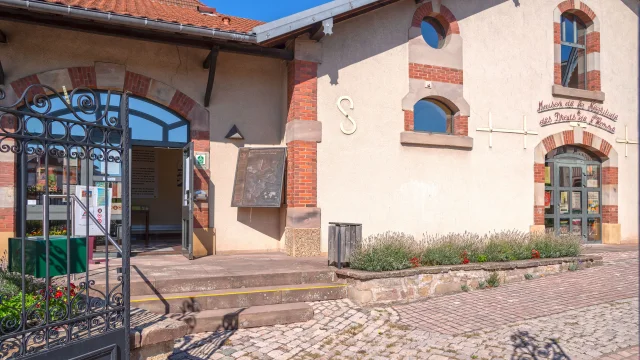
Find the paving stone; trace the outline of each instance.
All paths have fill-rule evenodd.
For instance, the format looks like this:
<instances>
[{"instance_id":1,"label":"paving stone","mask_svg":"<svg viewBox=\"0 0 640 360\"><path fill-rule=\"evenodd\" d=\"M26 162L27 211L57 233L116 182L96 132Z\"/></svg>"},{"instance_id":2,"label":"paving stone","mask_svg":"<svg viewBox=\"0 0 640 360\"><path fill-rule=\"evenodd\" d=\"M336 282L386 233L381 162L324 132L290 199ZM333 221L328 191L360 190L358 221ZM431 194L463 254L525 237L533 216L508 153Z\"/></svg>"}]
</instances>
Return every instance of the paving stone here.
<instances>
[{"instance_id":1,"label":"paving stone","mask_svg":"<svg viewBox=\"0 0 640 360\"><path fill-rule=\"evenodd\" d=\"M603 266L501 286L493 289L456 294L400 306L362 309L347 299L309 303L314 307L314 318L304 323L240 330L228 337L232 346L216 346L225 336L212 333L194 334L176 341L176 347L170 359L219 359L228 354L239 359L434 359L496 359L518 358L525 350L513 350L518 341L526 341L542 347L557 340L559 349L574 359L625 360L638 359L638 252L603 253Z\"/></svg>"}]
</instances>

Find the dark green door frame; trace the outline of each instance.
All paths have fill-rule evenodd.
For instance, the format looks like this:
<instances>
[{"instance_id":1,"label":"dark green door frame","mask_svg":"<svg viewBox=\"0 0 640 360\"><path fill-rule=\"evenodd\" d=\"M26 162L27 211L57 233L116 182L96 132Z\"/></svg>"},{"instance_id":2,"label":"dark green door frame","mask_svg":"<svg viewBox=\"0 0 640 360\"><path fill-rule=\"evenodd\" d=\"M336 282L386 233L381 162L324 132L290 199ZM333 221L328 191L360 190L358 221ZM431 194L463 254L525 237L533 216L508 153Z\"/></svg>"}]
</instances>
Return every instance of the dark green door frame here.
<instances>
[{"instance_id":1,"label":"dark green door frame","mask_svg":"<svg viewBox=\"0 0 640 360\"><path fill-rule=\"evenodd\" d=\"M602 163L588 154L575 152L576 153L560 153L546 160L545 167L549 168L549 179L545 179L545 225L547 229L551 228L558 234L570 234L579 235L584 243L602 243Z\"/></svg>"}]
</instances>

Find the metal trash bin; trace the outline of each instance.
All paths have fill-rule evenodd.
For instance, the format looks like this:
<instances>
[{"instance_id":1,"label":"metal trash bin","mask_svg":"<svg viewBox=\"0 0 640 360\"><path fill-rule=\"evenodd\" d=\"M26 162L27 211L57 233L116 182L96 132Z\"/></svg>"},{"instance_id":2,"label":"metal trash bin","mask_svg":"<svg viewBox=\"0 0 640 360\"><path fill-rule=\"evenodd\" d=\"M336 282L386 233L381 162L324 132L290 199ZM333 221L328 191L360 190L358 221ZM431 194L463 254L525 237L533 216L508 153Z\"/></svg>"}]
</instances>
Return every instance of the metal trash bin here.
<instances>
[{"instance_id":1,"label":"metal trash bin","mask_svg":"<svg viewBox=\"0 0 640 360\"><path fill-rule=\"evenodd\" d=\"M328 265L330 266L335 264L338 268L342 268L343 264L349 264L353 252L362 246L362 224L335 222L329 222L328 241Z\"/></svg>"}]
</instances>

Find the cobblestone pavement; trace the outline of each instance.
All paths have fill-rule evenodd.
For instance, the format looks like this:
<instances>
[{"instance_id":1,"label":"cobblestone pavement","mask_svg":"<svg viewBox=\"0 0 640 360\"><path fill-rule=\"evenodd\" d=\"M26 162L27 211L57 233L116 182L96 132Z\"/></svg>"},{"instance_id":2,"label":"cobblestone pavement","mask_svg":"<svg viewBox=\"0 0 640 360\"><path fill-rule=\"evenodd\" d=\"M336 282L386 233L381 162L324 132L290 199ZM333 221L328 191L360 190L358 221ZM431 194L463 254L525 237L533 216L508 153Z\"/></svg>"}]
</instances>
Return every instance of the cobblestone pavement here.
<instances>
[{"instance_id":1,"label":"cobblestone pavement","mask_svg":"<svg viewBox=\"0 0 640 360\"><path fill-rule=\"evenodd\" d=\"M529 358L525 354L546 349L556 355L565 354L572 359L638 359L638 254L634 252L604 254L604 266L502 286L494 289L473 291L401 306L380 308L361 308L346 300L313 303L315 311L314 319L305 323L225 332L195 334L176 341L171 360L192 359L424 359L490 359Z\"/></svg>"}]
</instances>

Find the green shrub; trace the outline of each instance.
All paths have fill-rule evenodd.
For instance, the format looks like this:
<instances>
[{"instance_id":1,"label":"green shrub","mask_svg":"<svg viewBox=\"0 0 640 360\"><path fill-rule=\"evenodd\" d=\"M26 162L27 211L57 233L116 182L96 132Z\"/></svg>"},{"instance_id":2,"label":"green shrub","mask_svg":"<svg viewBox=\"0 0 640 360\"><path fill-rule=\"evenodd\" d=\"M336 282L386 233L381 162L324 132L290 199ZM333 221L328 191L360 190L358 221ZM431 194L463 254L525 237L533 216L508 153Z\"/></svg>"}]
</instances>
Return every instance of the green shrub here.
<instances>
[{"instance_id":1,"label":"green shrub","mask_svg":"<svg viewBox=\"0 0 640 360\"><path fill-rule=\"evenodd\" d=\"M7 269L6 262L6 253L0 260L0 296L3 299L9 299L21 293L22 285L22 277L20 272L11 272ZM39 290L44 289L45 286L44 281L35 278L29 275L25 275L25 289L27 294L35 293Z\"/></svg>"},{"instance_id":2,"label":"green shrub","mask_svg":"<svg viewBox=\"0 0 640 360\"><path fill-rule=\"evenodd\" d=\"M461 289L463 292L467 292L471 290L470 289L468 285L464 284L462 286L461 284Z\"/></svg>"},{"instance_id":3,"label":"green shrub","mask_svg":"<svg viewBox=\"0 0 640 360\"><path fill-rule=\"evenodd\" d=\"M551 233L536 233L530 235L531 239L530 242L532 249L539 251L541 258L574 257L579 255L581 250L580 237L568 235L557 236Z\"/></svg>"},{"instance_id":4,"label":"green shrub","mask_svg":"<svg viewBox=\"0 0 640 360\"><path fill-rule=\"evenodd\" d=\"M476 259L479 253L481 242L481 237L476 234L466 232L462 234L451 233L443 236L425 234L423 239L424 249L422 252L422 260L423 264L428 266L461 264L463 261L465 251L468 259Z\"/></svg>"},{"instance_id":5,"label":"green shrub","mask_svg":"<svg viewBox=\"0 0 640 360\"><path fill-rule=\"evenodd\" d=\"M524 276L526 280L532 280L534 277L534 275L530 273L526 273Z\"/></svg>"},{"instance_id":6,"label":"green shrub","mask_svg":"<svg viewBox=\"0 0 640 360\"><path fill-rule=\"evenodd\" d=\"M574 263L569 264L568 269L570 271L577 271L579 267L577 263L574 262Z\"/></svg>"},{"instance_id":7,"label":"green shrub","mask_svg":"<svg viewBox=\"0 0 640 360\"><path fill-rule=\"evenodd\" d=\"M487 282L485 281L479 281L478 286L479 289L483 289L486 288L487 284Z\"/></svg>"},{"instance_id":8,"label":"green shrub","mask_svg":"<svg viewBox=\"0 0 640 360\"><path fill-rule=\"evenodd\" d=\"M487 261L492 262L510 261L527 259L531 258L531 248L527 242L529 234L517 231L502 231L498 232L490 233L486 238L484 245L484 249L483 253L486 254Z\"/></svg>"},{"instance_id":9,"label":"green shrub","mask_svg":"<svg viewBox=\"0 0 640 360\"><path fill-rule=\"evenodd\" d=\"M486 284L491 287L498 287L500 284L500 280L499 276L497 272L492 272L488 279L486 280Z\"/></svg>"},{"instance_id":10,"label":"green shrub","mask_svg":"<svg viewBox=\"0 0 640 360\"><path fill-rule=\"evenodd\" d=\"M352 255L351 268L373 271L387 271L404 269L421 265L429 266L465 264L471 262L499 262L530 259L534 257L547 258L572 257L580 255L581 247L579 237L565 235L557 236L552 233L530 233L511 230L491 233L483 236L467 232L460 234L453 233L445 235L423 235L423 242L417 242L412 236L397 232L388 232L368 237L362 247Z\"/></svg>"},{"instance_id":11,"label":"green shrub","mask_svg":"<svg viewBox=\"0 0 640 360\"><path fill-rule=\"evenodd\" d=\"M413 236L398 232L386 232L386 233L374 235L366 238L362 247L353 254L350 263L351 268L370 271L388 271L406 269L412 267L411 259L420 256L420 246L415 240Z\"/></svg>"}]
</instances>

